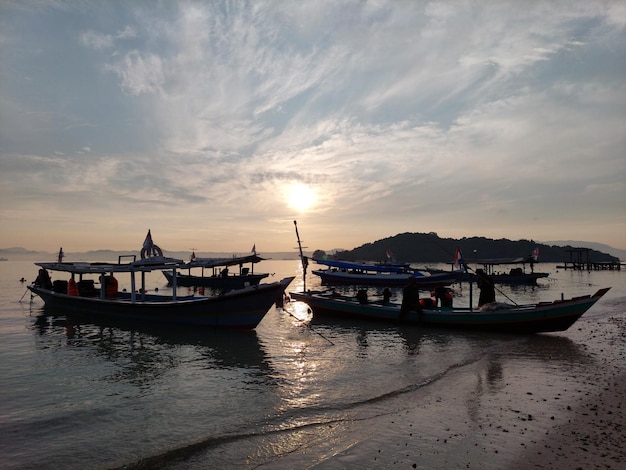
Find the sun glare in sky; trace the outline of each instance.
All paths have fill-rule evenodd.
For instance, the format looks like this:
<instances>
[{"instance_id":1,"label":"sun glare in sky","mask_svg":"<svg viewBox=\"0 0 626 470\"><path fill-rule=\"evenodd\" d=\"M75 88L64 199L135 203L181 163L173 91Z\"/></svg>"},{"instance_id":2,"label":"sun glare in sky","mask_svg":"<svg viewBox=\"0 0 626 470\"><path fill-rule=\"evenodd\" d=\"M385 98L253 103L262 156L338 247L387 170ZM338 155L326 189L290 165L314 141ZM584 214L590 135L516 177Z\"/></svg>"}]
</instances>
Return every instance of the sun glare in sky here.
<instances>
[{"instance_id":1,"label":"sun glare in sky","mask_svg":"<svg viewBox=\"0 0 626 470\"><path fill-rule=\"evenodd\" d=\"M300 212L304 212L313 206L316 201L316 197L312 189L307 185L300 183L296 183L289 189L287 197L289 207L290 207Z\"/></svg>"}]
</instances>

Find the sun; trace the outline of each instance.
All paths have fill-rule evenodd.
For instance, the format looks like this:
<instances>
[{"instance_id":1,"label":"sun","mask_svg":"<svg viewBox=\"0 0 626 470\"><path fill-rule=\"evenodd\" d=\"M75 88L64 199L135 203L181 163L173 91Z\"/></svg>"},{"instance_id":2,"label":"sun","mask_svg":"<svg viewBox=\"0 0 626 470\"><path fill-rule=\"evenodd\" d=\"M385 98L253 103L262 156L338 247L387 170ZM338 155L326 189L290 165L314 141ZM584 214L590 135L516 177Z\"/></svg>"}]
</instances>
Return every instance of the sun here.
<instances>
[{"instance_id":1,"label":"sun","mask_svg":"<svg viewBox=\"0 0 626 470\"><path fill-rule=\"evenodd\" d=\"M302 183L295 183L289 190L287 195L289 208L290 207L300 212L304 212L314 205L317 199L312 189L308 186Z\"/></svg>"}]
</instances>

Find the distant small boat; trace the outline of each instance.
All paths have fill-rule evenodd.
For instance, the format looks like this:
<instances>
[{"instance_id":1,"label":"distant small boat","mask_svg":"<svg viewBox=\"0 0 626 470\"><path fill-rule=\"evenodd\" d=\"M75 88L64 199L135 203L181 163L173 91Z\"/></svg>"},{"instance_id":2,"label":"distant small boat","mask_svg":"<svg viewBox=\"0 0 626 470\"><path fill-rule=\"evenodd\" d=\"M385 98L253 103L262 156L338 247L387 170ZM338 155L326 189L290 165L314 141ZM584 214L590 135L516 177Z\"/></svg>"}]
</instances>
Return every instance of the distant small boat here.
<instances>
[{"instance_id":1,"label":"distant small boat","mask_svg":"<svg viewBox=\"0 0 626 470\"><path fill-rule=\"evenodd\" d=\"M406 285L411 277L415 278L418 286L428 289L453 284L458 278L458 274L453 272L426 273L412 268L407 264L402 265L396 264L374 264L332 260L314 259L316 263L327 266L327 269L312 270L312 273L320 277L323 284L340 285L383 286L397 287Z\"/></svg>"},{"instance_id":2,"label":"distant small boat","mask_svg":"<svg viewBox=\"0 0 626 470\"><path fill-rule=\"evenodd\" d=\"M538 262L539 254L538 248L536 248L532 255L526 257L516 258L485 259L469 260L466 262L484 266L483 270L491 279L494 283L503 284L525 284L532 285L537 284L537 280L548 277L549 273L534 271L534 264ZM496 270L502 266L511 266L518 265L503 272ZM475 273L471 277L471 281L477 281L477 277ZM530 265L530 272L526 271L526 264Z\"/></svg>"},{"instance_id":3,"label":"distant small boat","mask_svg":"<svg viewBox=\"0 0 626 470\"><path fill-rule=\"evenodd\" d=\"M238 289L248 286L258 285L260 281L269 276L269 273L254 273L254 265L266 259L254 254L249 256L226 258L198 258L194 257L191 261L180 266L180 270L177 273L177 285L187 287L203 287L222 290L229 289ZM168 285L172 285L173 277L173 273L168 270L162 273L167 278ZM200 275L191 275L192 269L201 270ZM233 272L228 271L230 267L238 267L237 271ZM182 273L181 270L188 270L188 274Z\"/></svg>"},{"instance_id":4,"label":"distant small boat","mask_svg":"<svg viewBox=\"0 0 626 470\"><path fill-rule=\"evenodd\" d=\"M138 260L131 254L133 261L123 263L121 256L116 263L98 262L94 263L78 262L39 262L35 264L41 268L37 280L28 287L30 291L42 298L46 308L52 311L116 321L124 321L154 324L175 324L193 326L227 327L245 329L255 328L275 302L282 301L285 290L294 277L287 277L277 282L248 287L213 296L179 296L177 292L177 270L185 263L181 260L162 256L162 250L153 244L149 232L141 252L142 258ZM146 293L145 274L149 272L169 270L173 277L171 296ZM125 274L130 276L131 292L119 292L114 275ZM48 271L66 273L70 278L51 280Z\"/></svg>"},{"instance_id":5,"label":"distant small boat","mask_svg":"<svg viewBox=\"0 0 626 470\"><path fill-rule=\"evenodd\" d=\"M497 303L487 304L479 309L450 307L425 307L422 312L409 311L403 318L400 312L400 303L361 302L355 297L343 296L331 291L321 292L291 292L289 295L292 300L304 302L311 308L314 317L331 316L348 319L378 320L393 323L406 323L433 327L469 330L479 330L529 334L534 333L564 331L573 324L603 296L611 288L604 288L591 295L587 295L566 300L558 300L526 305L512 305Z\"/></svg>"}]
</instances>

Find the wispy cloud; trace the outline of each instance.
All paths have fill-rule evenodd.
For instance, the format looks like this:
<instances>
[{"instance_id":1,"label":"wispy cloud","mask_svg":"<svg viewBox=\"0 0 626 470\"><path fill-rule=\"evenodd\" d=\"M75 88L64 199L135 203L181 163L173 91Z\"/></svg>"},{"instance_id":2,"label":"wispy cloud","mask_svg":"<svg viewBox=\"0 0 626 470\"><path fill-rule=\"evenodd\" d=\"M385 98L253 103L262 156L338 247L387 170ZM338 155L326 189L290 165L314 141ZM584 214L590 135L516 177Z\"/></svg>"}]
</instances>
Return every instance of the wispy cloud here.
<instances>
[{"instance_id":1,"label":"wispy cloud","mask_svg":"<svg viewBox=\"0 0 626 470\"><path fill-rule=\"evenodd\" d=\"M24 232L34 227L21 218L26 211L34 221L46 200L46 226L58 215L67 227L67 207L96 232L101 216L119 232L160 222L175 244L175 227L207 222L197 232L230 250L263 229L272 233L267 243L291 246L268 221L288 221L296 215L310 219L310 239L319 238L319 247L350 246L406 231L435 231L448 236L479 235L554 239L575 237L567 228L575 226L579 237L619 244L614 224L625 229L625 125L626 93L623 39L626 9L621 2L392 2L189 2L157 3L140 1L114 7L106 3L3 4L0 8L2 58L0 100L0 156L2 197L14 206L2 213ZM318 203L305 214L295 214L286 201L290 186L298 181L312 187ZM594 227L581 226L573 203L593 214ZM127 220L111 222L119 213L132 214ZM173 214L166 224L161 213Z\"/></svg>"}]
</instances>

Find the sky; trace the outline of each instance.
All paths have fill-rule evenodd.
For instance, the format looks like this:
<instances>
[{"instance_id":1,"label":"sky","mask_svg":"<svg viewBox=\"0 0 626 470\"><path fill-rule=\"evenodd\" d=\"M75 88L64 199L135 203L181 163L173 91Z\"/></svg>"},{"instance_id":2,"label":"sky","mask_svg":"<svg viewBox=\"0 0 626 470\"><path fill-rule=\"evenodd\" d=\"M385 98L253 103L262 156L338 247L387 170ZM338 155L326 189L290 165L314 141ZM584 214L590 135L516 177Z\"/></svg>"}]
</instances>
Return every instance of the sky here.
<instances>
[{"instance_id":1,"label":"sky","mask_svg":"<svg viewBox=\"0 0 626 470\"><path fill-rule=\"evenodd\" d=\"M347 249L405 232L437 233L441 237L481 237L536 240L584 240L626 249L626 1L364 1L223 1L5 0L0 3L0 247L72 252L95 249L140 250L148 229L161 249L240 253L290 251L297 247L293 221L297 220L302 244L309 249Z\"/></svg>"}]
</instances>

